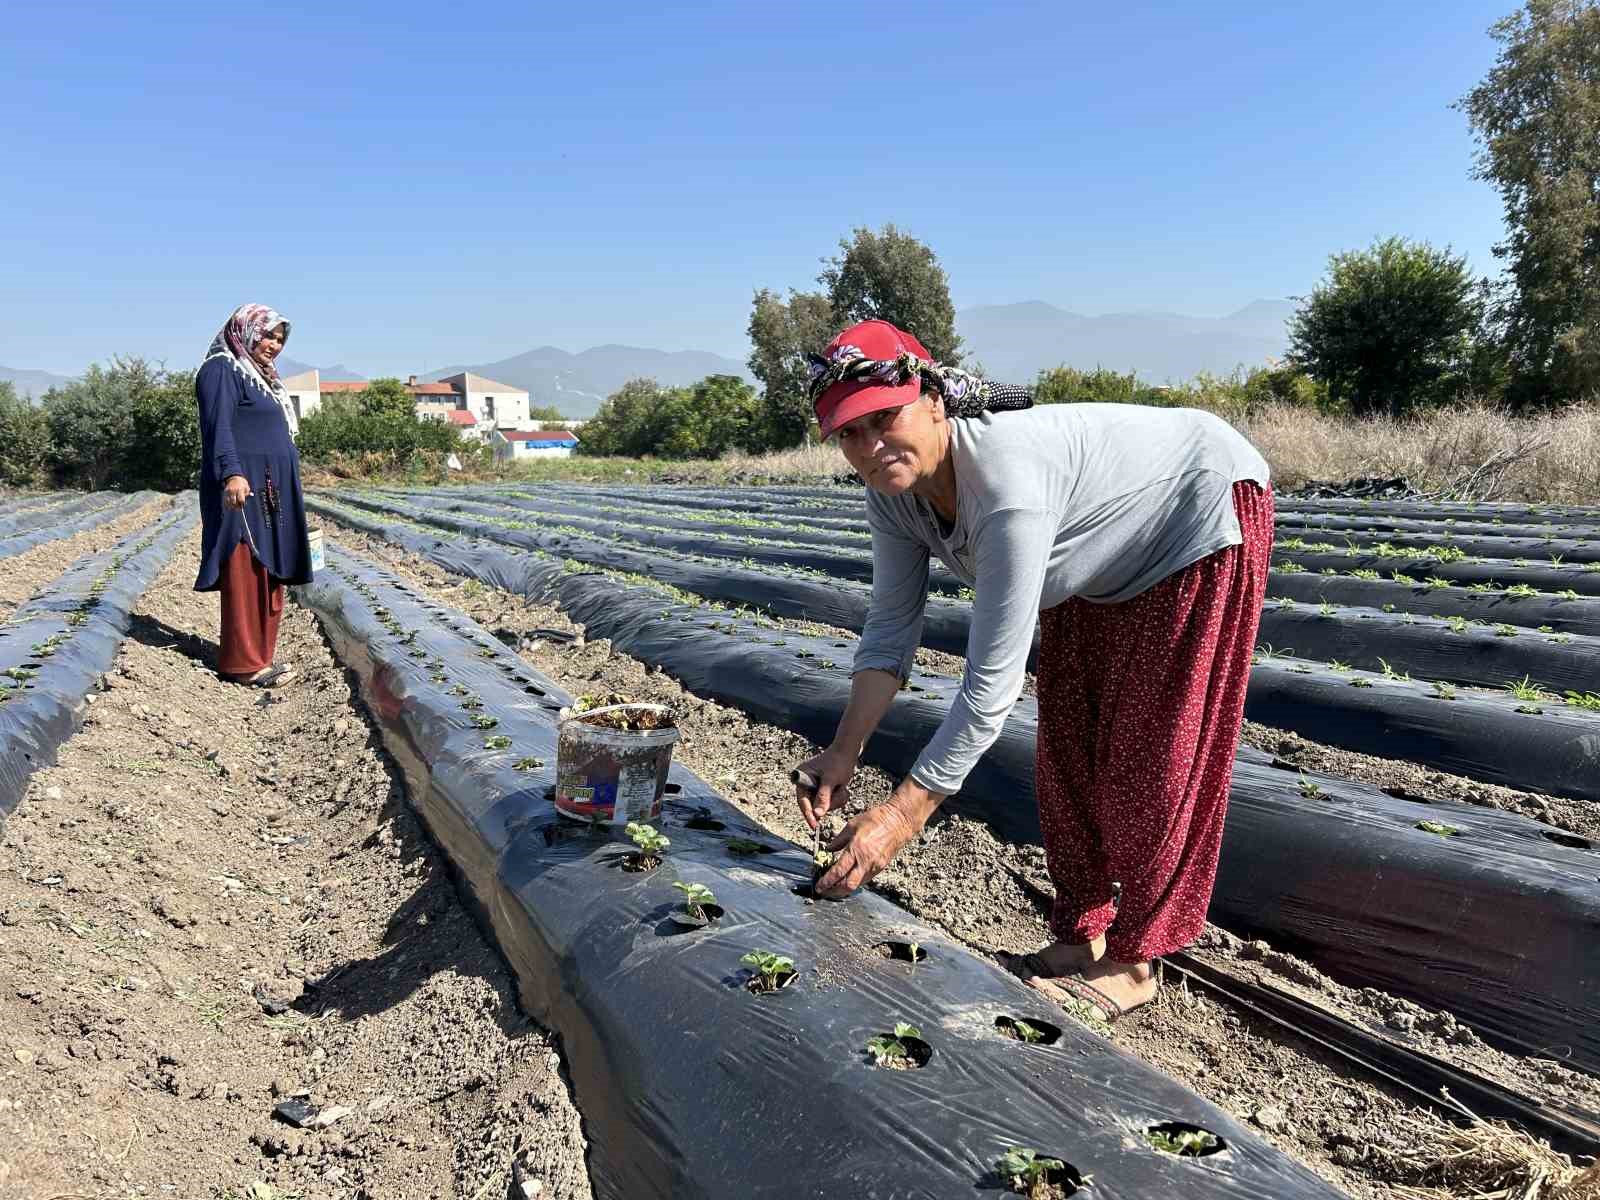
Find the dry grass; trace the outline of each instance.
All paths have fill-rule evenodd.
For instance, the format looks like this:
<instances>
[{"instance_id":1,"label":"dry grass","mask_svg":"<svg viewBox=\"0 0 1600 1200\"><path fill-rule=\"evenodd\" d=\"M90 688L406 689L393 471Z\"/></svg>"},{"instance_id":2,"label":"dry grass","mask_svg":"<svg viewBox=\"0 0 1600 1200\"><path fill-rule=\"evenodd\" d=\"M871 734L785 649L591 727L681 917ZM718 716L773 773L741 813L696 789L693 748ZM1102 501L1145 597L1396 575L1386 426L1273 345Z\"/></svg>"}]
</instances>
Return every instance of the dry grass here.
<instances>
[{"instance_id":1,"label":"dry grass","mask_svg":"<svg viewBox=\"0 0 1600 1200\"><path fill-rule=\"evenodd\" d=\"M1474 1122L1469 1128L1456 1127L1423 1111L1399 1119L1407 1141L1404 1150L1390 1149L1385 1153L1386 1165L1400 1184L1393 1193L1408 1200L1600 1200L1600 1166L1580 1169L1544 1143L1499 1122Z\"/></svg>"},{"instance_id":2,"label":"dry grass","mask_svg":"<svg viewBox=\"0 0 1600 1200\"><path fill-rule=\"evenodd\" d=\"M1437 411L1406 420L1337 418L1303 408L1272 405L1236 423L1270 461L1279 490L1293 490L1310 480L1341 481L1359 477L1404 477L1420 490L1464 498L1592 504L1600 501L1600 406L1592 404L1529 417L1515 417L1484 405Z\"/></svg>"}]
</instances>

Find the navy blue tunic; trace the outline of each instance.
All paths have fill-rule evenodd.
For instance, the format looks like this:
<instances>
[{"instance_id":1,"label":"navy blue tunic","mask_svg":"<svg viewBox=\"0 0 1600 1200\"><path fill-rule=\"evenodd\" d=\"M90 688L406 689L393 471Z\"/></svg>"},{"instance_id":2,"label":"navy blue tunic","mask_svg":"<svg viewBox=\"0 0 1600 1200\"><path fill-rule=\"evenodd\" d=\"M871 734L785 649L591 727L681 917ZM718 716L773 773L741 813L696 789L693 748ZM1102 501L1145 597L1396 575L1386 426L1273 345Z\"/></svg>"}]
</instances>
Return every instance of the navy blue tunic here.
<instances>
[{"instance_id":1,"label":"navy blue tunic","mask_svg":"<svg viewBox=\"0 0 1600 1200\"><path fill-rule=\"evenodd\" d=\"M286 420L275 398L223 357L213 357L203 364L196 376L195 387L199 410L203 458L199 486L202 533L201 561L195 591L218 590L222 565L241 541L246 541L245 521L253 538L257 559L274 579L291 585L310 582L312 574L298 457ZM235 474L246 477L253 493L243 510L224 509L222 498L224 481ZM269 513L266 504L269 477L277 492L277 514Z\"/></svg>"}]
</instances>

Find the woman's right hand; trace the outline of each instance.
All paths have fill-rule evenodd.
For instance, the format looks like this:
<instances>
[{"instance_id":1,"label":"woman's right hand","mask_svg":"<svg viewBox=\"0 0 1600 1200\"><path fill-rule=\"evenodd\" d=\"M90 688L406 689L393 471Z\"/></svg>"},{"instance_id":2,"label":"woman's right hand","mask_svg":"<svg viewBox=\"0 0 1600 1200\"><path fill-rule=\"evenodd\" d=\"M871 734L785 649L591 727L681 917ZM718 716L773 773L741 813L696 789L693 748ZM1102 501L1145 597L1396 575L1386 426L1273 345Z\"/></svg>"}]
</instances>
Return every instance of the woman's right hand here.
<instances>
[{"instance_id":1,"label":"woman's right hand","mask_svg":"<svg viewBox=\"0 0 1600 1200\"><path fill-rule=\"evenodd\" d=\"M248 481L243 475L234 475L227 478L223 487L223 498L225 507L232 509L242 509L253 492Z\"/></svg>"},{"instance_id":2,"label":"woman's right hand","mask_svg":"<svg viewBox=\"0 0 1600 1200\"><path fill-rule=\"evenodd\" d=\"M836 746L831 746L821 753L799 764L798 768L818 781L815 791L798 782L796 786L796 797L801 813L810 828L815 829L823 817L830 811L844 808L848 801L848 787L857 765L858 756Z\"/></svg>"}]
</instances>

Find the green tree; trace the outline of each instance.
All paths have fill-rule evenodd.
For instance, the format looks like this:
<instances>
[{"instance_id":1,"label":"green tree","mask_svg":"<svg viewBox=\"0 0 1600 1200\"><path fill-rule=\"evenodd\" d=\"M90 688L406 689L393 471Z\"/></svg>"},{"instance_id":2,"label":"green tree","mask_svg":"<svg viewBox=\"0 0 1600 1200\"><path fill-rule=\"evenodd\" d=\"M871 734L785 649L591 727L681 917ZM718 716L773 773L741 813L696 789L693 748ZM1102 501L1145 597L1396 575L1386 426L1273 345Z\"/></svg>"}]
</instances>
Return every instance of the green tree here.
<instances>
[{"instance_id":1,"label":"green tree","mask_svg":"<svg viewBox=\"0 0 1600 1200\"><path fill-rule=\"evenodd\" d=\"M628 381L616 392L603 401L596 413L583 427L582 447L584 454L601 455L638 455L649 452L642 448L648 443L653 412L665 402L669 389L664 389L654 379L638 378Z\"/></svg>"},{"instance_id":2,"label":"green tree","mask_svg":"<svg viewBox=\"0 0 1600 1200\"><path fill-rule=\"evenodd\" d=\"M833 308L827 297L818 293L791 291L787 302L771 290L761 289L755 293L748 332L753 348L748 364L753 375L762 383L766 448L787 448L803 443L815 417L806 390L808 375L805 354L819 352L838 330Z\"/></svg>"},{"instance_id":3,"label":"green tree","mask_svg":"<svg viewBox=\"0 0 1600 1200\"><path fill-rule=\"evenodd\" d=\"M49 445L49 424L44 412L25 398L19 397L10 381L0 381L0 485L12 487L27 487L40 486L45 482Z\"/></svg>"},{"instance_id":4,"label":"green tree","mask_svg":"<svg viewBox=\"0 0 1600 1200\"><path fill-rule=\"evenodd\" d=\"M914 335L936 360L947 365L959 365L962 345L955 328L955 311L950 297L947 276L931 248L888 223L878 232L859 226L850 238L839 241L840 254L826 262L818 281L826 290L833 314L841 325L869 319L883 319Z\"/></svg>"},{"instance_id":5,"label":"green tree","mask_svg":"<svg viewBox=\"0 0 1600 1200\"><path fill-rule=\"evenodd\" d=\"M1492 26L1489 34L1501 45L1497 61L1482 82L1460 101L1480 146L1473 173L1500 191L1508 235L1494 250L1507 266L1511 293L1502 312L1507 345L1524 399L1545 389L1553 398L1578 397L1600 390L1600 7L1591 0L1528 0L1524 7Z\"/></svg>"},{"instance_id":6,"label":"green tree","mask_svg":"<svg viewBox=\"0 0 1600 1200\"><path fill-rule=\"evenodd\" d=\"M1031 390L1036 404L1101 402L1150 403L1143 394L1152 390L1141 386L1132 372L1124 374L1100 366L1088 372L1063 365L1040 371Z\"/></svg>"},{"instance_id":7,"label":"green tree","mask_svg":"<svg viewBox=\"0 0 1600 1200\"><path fill-rule=\"evenodd\" d=\"M132 439L134 413L162 383L162 370L139 357L118 358L107 369L93 363L82 377L47 391L41 401L50 430L50 464L60 484L98 490L121 485L120 474L127 462L127 449Z\"/></svg>"},{"instance_id":8,"label":"green tree","mask_svg":"<svg viewBox=\"0 0 1600 1200\"><path fill-rule=\"evenodd\" d=\"M1301 304L1290 324L1289 362L1326 384L1331 401L1346 404L1356 416L1383 412L1396 417L1418 406L1452 399L1469 385L1476 338L1483 320L1481 292L1468 270L1464 258L1426 244L1395 237L1376 241L1370 249L1331 255L1327 275Z\"/></svg>"},{"instance_id":9,"label":"green tree","mask_svg":"<svg viewBox=\"0 0 1600 1200\"><path fill-rule=\"evenodd\" d=\"M148 488L172 493L197 486L202 454L202 444L194 387L194 371L164 373L158 386L140 393L133 401L128 441L117 485L125 489Z\"/></svg>"},{"instance_id":10,"label":"green tree","mask_svg":"<svg viewBox=\"0 0 1600 1200\"><path fill-rule=\"evenodd\" d=\"M373 380L358 395L359 409L364 416L374 417L385 423L392 422L403 424L409 418L415 418L415 402L402 381L397 378L386 377Z\"/></svg>"},{"instance_id":11,"label":"green tree","mask_svg":"<svg viewBox=\"0 0 1600 1200\"><path fill-rule=\"evenodd\" d=\"M559 424L567 420L557 407L551 406L530 405L529 412L530 421L535 421L545 424Z\"/></svg>"}]
</instances>

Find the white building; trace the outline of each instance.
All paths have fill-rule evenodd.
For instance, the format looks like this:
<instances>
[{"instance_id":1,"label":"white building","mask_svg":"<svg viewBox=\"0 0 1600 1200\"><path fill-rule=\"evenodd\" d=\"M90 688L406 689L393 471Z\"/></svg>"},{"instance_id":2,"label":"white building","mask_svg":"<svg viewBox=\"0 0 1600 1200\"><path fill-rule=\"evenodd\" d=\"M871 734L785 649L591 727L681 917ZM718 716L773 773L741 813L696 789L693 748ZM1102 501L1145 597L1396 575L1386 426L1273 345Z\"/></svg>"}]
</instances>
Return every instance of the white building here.
<instances>
[{"instance_id":1,"label":"white building","mask_svg":"<svg viewBox=\"0 0 1600 1200\"><path fill-rule=\"evenodd\" d=\"M497 429L526 430L531 427L528 392L469 372L464 372L439 380L463 399L464 406L473 416L480 427Z\"/></svg>"},{"instance_id":2,"label":"white building","mask_svg":"<svg viewBox=\"0 0 1600 1200\"><path fill-rule=\"evenodd\" d=\"M317 369L313 368L297 375L281 378L281 382L286 392L297 419L302 419L311 413L316 412L321 407L321 391L320 374Z\"/></svg>"},{"instance_id":3,"label":"white building","mask_svg":"<svg viewBox=\"0 0 1600 1200\"><path fill-rule=\"evenodd\" d=\"M500 462L523 461L540 458L570 457L580 444L577 434L562 430L497 430L491 438L496 460Z\"/></svg>"}]
</instances>

